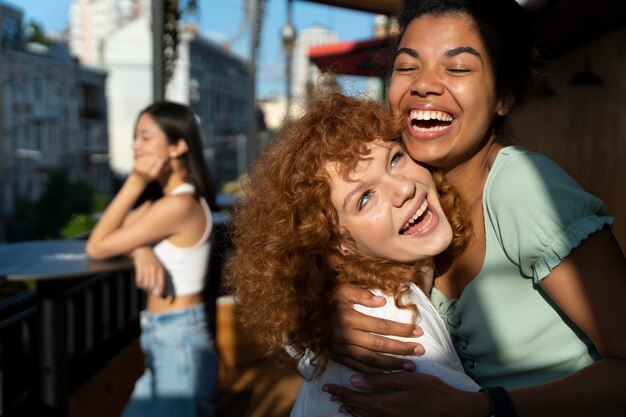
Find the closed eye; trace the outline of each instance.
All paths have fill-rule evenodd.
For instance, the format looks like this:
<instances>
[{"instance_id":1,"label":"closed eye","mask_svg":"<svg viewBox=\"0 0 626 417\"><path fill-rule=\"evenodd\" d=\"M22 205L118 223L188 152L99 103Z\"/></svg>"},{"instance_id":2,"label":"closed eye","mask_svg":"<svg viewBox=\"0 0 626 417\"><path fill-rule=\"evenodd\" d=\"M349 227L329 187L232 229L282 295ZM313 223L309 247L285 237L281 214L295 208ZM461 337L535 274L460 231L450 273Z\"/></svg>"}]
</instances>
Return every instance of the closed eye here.
<instances>
[{"instance_id":1,"label":"closed eye","mask_svg":"<svg viewBox=\"0 0 626 417\"><path fill-rule=\"evenodd\" d=\"M395 72L404 73L414 71L418 69L415 67L397 67L393 69Z\"/></svg>"}]
</instances>

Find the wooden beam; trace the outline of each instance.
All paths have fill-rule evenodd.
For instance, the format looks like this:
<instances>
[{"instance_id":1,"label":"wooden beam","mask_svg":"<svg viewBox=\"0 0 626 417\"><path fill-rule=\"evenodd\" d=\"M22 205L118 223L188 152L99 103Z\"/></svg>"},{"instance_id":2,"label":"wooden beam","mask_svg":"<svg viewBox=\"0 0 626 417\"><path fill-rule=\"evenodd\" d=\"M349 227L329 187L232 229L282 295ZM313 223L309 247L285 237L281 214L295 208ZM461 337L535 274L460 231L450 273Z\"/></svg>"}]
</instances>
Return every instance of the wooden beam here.
<instances>
[{"instance_id":1,"label":"wooden beam","mask_svg":"<svg viewBox=\"0 0 626 417\"><path fill-rule=\"evenodd\" d=\"M354 10L378 14L392 15L398 12L404 4L404 0L301 0L310 2L344 8Z\"/></svg>"}]
</instances>

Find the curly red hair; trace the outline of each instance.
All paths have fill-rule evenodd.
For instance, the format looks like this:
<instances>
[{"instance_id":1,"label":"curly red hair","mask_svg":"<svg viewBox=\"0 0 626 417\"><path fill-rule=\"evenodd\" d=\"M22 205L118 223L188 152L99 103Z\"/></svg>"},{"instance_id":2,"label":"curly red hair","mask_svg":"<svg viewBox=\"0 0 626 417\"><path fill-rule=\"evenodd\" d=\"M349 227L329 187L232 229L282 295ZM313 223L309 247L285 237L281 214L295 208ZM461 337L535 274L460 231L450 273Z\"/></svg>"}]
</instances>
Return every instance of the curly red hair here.
<instances>
[{"instance_id":1,"label":"curly red hair","mask_svg":"<svg viewBox=\"0 0 626 417\"><path fill-rule=\"evenodd\" d=\"M298 359L309 349L316 354L318 369L323 369L328 359L333 305L333 291L338 283L350 283L369 288L377 288L394 295L398 307L416 308L402 305L401 296L407 289L409 281L420 284L422 263L408 265L384 259L374 259L341 252L337 243L350 239L348 232L340 227L337 214L330 199L330 181L325 167L329 163L337 163L341 175L348 176L356 167L361 157L368 154L368 144L377 140L389 141L400 140L401 126L383 104L372 100L351 98L336 93L310 103L307 113L284 128L280 138L263 153L244 187L244 200L234 209L232 236L234 250L226 261L225 276L226 287L235 297L238 307L238 318L263 344L269 353L280 353L287 344ZM461 212L460 200L439 175L438 189L444 191L442 202L447 215L449 211ZM453 229L455 233L453 247L461 251L467 238L464 222L460 221Z\"/></svg>"}]
</instances>

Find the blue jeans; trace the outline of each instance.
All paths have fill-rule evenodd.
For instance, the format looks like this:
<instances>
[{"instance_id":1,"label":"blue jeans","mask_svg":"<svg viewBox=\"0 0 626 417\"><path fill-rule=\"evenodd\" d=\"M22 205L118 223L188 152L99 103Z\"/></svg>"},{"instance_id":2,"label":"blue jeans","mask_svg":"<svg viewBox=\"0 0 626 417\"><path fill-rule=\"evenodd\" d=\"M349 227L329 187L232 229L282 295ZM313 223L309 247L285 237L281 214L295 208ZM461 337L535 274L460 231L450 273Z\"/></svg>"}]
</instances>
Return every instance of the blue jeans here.
<instances>
[{"instance_id":1,"label":"blue jeans","mask_svg":"<svg viewBox=\"0 0 626 417\"><path fill-rule=\"evenodd\" d=\"M218 376L217 353L212 336L209 332L203 303L184 309L170 312L151 314L145 311L141 311L141 346L145 356L146 370L136 383L133 392L122 417L172 417L212 417L216 415L216 404L218 385Z\"/></svg>"}]
</instances>

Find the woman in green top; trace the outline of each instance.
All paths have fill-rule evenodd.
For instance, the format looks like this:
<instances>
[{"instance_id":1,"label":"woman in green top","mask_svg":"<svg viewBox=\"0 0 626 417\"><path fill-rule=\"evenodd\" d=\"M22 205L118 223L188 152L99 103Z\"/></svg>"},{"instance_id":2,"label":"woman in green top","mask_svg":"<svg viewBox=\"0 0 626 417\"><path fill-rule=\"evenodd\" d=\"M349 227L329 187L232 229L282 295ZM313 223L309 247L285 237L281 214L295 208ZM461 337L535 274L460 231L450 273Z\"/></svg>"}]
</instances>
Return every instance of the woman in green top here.
<instances>
[{"instance_id":1,"label":"woman in green top","mask_svg":"<svg viewBox=\"0 0 626 417\"><path fill-rule=\"evenodd\" d=\"M465 252L454 258L436 258L438 275L431 298L447 323L467 373L486 389L486 393L462 393L429 376L412 373L381 373L388 369L411 369L411 363L377 353L423 354L422 346L403 343L380 336L420 334L420 329L361 315L351 308L354 303L374 307L384 302L366 290L343 286L339 292L334 359L364 374L353 377L354 386L374 391L366 394L330 384L324 388L342 403L341 410L361 415L392 416L437 415L601 416L626 414L626 261L610 230L612 222L600 200L582 190L561 168L544 156L501 144L498 138L507 115L520 100L531 71L533 40L531 25L522 7L513 0L409 0L400 19L401 35L395 56L388 97L392 111L404 120L403 140L412 158L442 171L463 197L474 236Z\"/></svg>"}]
</instances>

